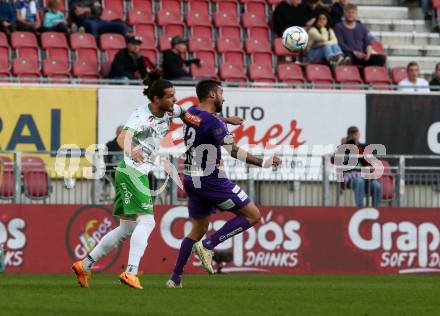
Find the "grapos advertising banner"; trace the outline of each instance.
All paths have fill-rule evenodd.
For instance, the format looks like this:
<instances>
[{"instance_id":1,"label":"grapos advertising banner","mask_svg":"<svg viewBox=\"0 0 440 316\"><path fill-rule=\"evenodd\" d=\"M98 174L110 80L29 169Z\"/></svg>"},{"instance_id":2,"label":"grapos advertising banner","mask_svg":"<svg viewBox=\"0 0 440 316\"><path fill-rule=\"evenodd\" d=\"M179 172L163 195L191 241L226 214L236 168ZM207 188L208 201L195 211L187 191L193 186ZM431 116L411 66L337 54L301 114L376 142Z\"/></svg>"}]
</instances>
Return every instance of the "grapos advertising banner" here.
<instances>
[{"instance_id":1,"label":"grapos advertising banner","mask_svg":"<svg viewBox=\"0 0 440 316\"><path fill-rule=\"evenodd\" d=\"M222 270L227 273L248 272L295 274L391 274L440 273L440 212L433 208L369 208L359 209L353 208L295 207L261 206L262 218L258 225L220 244L215 250L232 253L232 259ZM100 241L102 237L117 225L117 220L111 216L111 207L74 205L3 205L0 217L0 242L5 248L6 273L69 273L73 262L82 259ZM150 238L147 250L142 260L140 269L146 273L170 273L174 265L182 240L191 228L187 208L183 206L159 206L155 208L156 227ZM127 260L129 245L128 241L120 245L94 266L96 272L118 273ZM225 213L219 213L214 216L209 226L208 235L219 229L232 215ZM192 256L185 270L188 273L204 273L197 258Z\"/></svg>"},{"instance_id":2,"label":"grapos advertising banner","mask_svg":"<svg viewBox=\"0 0 440 316\"><path fill-rule=\"evenodd\" d=\"M238 145L252 148L253 153L262 154L264 148L269 149L285 158L278 176L270 170L252 169L255 179L317 179L321 177L321 160L319 155L333 152L335 147L345 135L347 127L354 125L359 127L362 137L365 135L365 95L360 93L335 92L297 91L278 89L254 89L224 88L225 101L222 112L226 116L241 116L245 120L242 126L229 126ZM114 138L116 126L125 124L135 107L148 104L147 98L143 96L141 88L111 87L98 89L99 103L98 138L100 143L105 143ZM162 150L183 152L182 125L181 119L175 119L171 127L171 131L162 143ZM198 103L194 87L176 87L177 103L185 108ZM228 172L232 179L245 179L245 166L225 158L225 169L233 168L235 172ZM305 157L314 154L313 158Z\"/></svg>"}]
</instances>

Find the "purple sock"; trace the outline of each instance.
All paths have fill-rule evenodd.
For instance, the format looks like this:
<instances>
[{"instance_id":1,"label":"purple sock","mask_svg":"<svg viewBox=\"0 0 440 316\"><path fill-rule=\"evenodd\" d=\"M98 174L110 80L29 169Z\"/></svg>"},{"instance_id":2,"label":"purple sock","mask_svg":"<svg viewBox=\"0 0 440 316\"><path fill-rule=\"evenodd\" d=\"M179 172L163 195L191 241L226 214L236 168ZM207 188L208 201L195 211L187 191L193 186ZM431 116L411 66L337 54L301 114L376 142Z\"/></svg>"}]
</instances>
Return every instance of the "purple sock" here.
<instances>
[{"instance_id":1,"label":"purple sock","mask_svg":"<svg viewBox=\"0 0 440 316\"><path fill-rule=\"evenodd\" d=\"M219 244L224 241L250 228L252 226L246 218L242 216L237 216L227 222L216 232L211 236L206 239L202 242L204 247L211 250L215 248Z\"/></svg>"},{"instance_id":2,"label":"purple sock","mask_svg":"<svg viewBox=\"0 0 440 316\"><path fill-rule=\"evenodd\" d=\"M192 252L192 248L196 241L186 237L182 242L179 253L174 270L173 271L171 278L176 284L180 284L181 283L181 279L183 272L184 266L186 265L189 258Z\"/></svg>"}]
</instances>

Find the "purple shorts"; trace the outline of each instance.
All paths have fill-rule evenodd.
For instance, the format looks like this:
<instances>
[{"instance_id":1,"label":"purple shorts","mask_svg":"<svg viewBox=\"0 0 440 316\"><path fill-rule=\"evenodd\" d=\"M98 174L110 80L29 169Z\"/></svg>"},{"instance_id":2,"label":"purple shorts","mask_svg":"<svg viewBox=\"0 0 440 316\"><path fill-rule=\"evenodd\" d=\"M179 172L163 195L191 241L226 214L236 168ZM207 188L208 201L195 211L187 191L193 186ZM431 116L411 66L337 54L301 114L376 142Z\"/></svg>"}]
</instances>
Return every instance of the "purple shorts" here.
<instances>
[{"instance_id":1,"label":"purple shorts","mask_svg":"<svg viewBox=\"0 0 440 316\"><path fill-rule=\"evenodd\" d=\"M188 207L190 218L201 219L206 217L214 213L216 208L222 211L236 211L244 207L251 202L248 196L237 184L226 178L220 178L216 177L208 178L198 178L193 181L193 178L189 176L185 176L183 180L183 184L188 197ZM200 187L195 186L197 180L199 180Z\"/></svg>"}]
</instances>

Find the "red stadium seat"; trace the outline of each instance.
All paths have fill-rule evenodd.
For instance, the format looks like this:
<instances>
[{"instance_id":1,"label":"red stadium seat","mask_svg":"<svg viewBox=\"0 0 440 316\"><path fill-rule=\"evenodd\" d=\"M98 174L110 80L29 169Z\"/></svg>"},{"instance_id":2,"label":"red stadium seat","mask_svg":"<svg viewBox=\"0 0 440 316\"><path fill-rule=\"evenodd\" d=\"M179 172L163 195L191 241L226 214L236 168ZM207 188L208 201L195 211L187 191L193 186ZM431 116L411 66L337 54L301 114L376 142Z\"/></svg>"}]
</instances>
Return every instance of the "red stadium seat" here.
<instances>
[{"instance_id":1,"label":"red stadium seat","mask_svg":"<svg viewBox=\"0 0 440 316\"><path fill-rule=\"evenodd\" d=\"M432 7L436 9L440 8L440 0L432 0Z\"/></svg>"},{"instance_id":2,"label":"red stadium seat","mask_svg":"<svg viewBox=\"0 0 440 316\"><path fill-rule=\"evenodd\" d=\"M109 78L109 75L111 70L112 62L106 61L101 63L101 69L100 74L102 78Z\"/></svg>"},{"instance_id":3,"label":"red stadium seat","mask_svg":"<svg viewBox=\"0 0 440 316\"><path fill-rule=\"evenodd\" d=\"M72 72L75 77L83 79L99 79L98 64L85 60L78 60L73 62Z\"/></svg>"},{"instance_id":4,"label":"red stadium seat","mask_svg":"<svg viewBox=\"0 0 440 316\"><path fill-rule=\"evenodd\" d=\"M139 34L135 34L140 37L141 37L142 41L141 48L143 50L156 49L154 36L153 34L145 35L149 37L146 37Z\"/></svg>"},{"instance_id":5,"label":"red stadium seat","mask_svg":"<svg viewBox=\"0 0 440 316\"><path fill-rule=\"evenodd\" d=\"M165 36L161 36L159 40L159 51L161 51L162 52L166 50L171 49L171 44L172 36L168 35L163 35Z\"/></svg>"},{"instance_id":6,"label":"red stadium seat","mask_svg":"<svg viewBox=\"0 0 440 316\"><path fill-rule=\"evenodd\" d=\"M155 65L157 65L157 53L156 49L142 49L141 47L141 53L146 57Z\"/></svg>"},{"instance_id":7,"label":"red stadium seat","mask_svg":"<svg viewBox=\"0 0 440 316\"><path fill-rule=\"evenodd\" d=\"M305 83L305 79L303 75L301 67L297 64L293 63L282 63L277 65L277 71L278 79L283 82L287 83L296 84L303 84Z\"/></svg>"},{"instance_id":8,"label":"red stadium seat","mask_svg":"<svg viewBox=\"0 0 440 316\"><path fill-rule=\"evenodd\" d=\"M272 67L272 53L268 53L265 52L261 53L257 53L251 54L251 59L253 64L266 65L268 65Z\"/></svg>"},{"instance_id":9,"label":"red stadium seat","mask_svg":"<svg viewBox=\"0 0 440 316\"><path fill-rule=\"evenodd\" d=\"M258 1L252 0L250 1L246 1L245 4L245 12L251 12L256 15L264 17L266 16L266 6L265 1Z\"/></svg>"},{"instance_id":10,"label":"red stadium seat","mask_svg":"<svg viewBox=\"0 0 440 316\"><path fill-rule=\"evenodd\" d=\"M407 71L406 67L393 67L391 71L392 78L392 82L397 85L402 80L407 78Z\"/></svg>"},{"instance_id":11,"label":"red stadium seat","mask_svg":"<svg viewBox=\"0 0 440 316\"><path fill-rule=\"evenodd\" d=\"M11 45L16 51L17 57L35 60L38 61L39 59L39 49L36 37L34 33L30 32L13 32L11 35Z\"/></svg>"},{"instance_id":12,"label":"red stadium seat","mask_svg":"<svg viewBox=\"0 0 440 316\"><path fill-rule=\"evenodd\" d=\"M200 66L196 65L191 65L191 69L192 77L195 79L209 78L216 79L218 78L217 75L215 66L211 64L205 62L205 61L201 59L201 61Z\"/></svg>"},{"instance_id":13,"label":"red stadium seat","mask_svg":"<svg viewBox=\"0 0 440 316\"><path fill-rule=\"evenodd\" d=\"M6 34L1 32L0 35L0 77L9 77L9 67L10 51L8 41L6 35Z\"/></svg>"},{"instance_id":14,"label":"red stadium seat","mask_svg":"<svg viewBox=\"0 0 440 316\"><path fill-rule=\"evenodd\" d=\"M313 64L308 64L310 65L306 65L306 77L308 81L314 84L313 86L314 88L325 89L333 89L333 86L327 86L334 83L332 73L330 69L327 65ZM320 85L326 85L324 86L319 86Z\"/></svg>"},{"instance_id":15,"label":"red stadium seat","mask_svg":"<svg viewBox=\"0 0 440 316\"><path fill-rule=\"evenodd\" d=\"M379 41L373 41L371 44L373 50L373 54L384 55L386 55L386 53L381 42Z\"/></svg>"},{"instance_id":16,"label":"red stadium seat","mask_svg":"<svg viewBox=\"0 0 440 316\"><path fill-rule=\"evenodd\" d=\"M251 81L258 82L276 82L276 79L273 73L273 70L272 65L260 64L255 64L253 63L249 65L249 77Z\"/></svg>"},{"instance_id":17,"label":"red stadium seat","mask_svg":"<svg viewBox=\"0 0 440 316\"><path fill-rule=\"evenodd\" d=\"M71 47L76 53L76 60L87 60L94 63L98 63L98 49L96 45L96 41L94 37L90 34L86 33L72 33L70 36L70 41Z\"/></svg>"},{"instance_id":18,"label":"red stadium seat","mask_svg":"<svg viewBox=\"0 0 440 316\"><path fill-rule=\"evenodd\" d=\"M196 12L189 11L186 17L186 22L187 26L191 27L196 26L206 26L211 27L211 19L208 13Z\"/></svg>"},{"instance_id":19,"label":"red stadium seat","mask_svg":"<svg viewBox=\"0 0 440 316\"><path fill-rule=\"evenodd\" d=\"M229 13L229 14L237 16L238 12L238 3L237 1L229 0L227 1L216 1L216 11L218 12L222 12Z\"/></svg>"},{"instance_id":20,"label":"red stadium seat","mask_svg":"<svg viewBox=\"0 0 440 316\"><path fill-rule=\"evenodd\" d=\"M248 38L246 41L245 45L246 51L249 55L250 54L258 52L271 52L270 45L267 39L257 38Z\"/></svg>"},{"instance_id":21,"label":"red stadium seat","mask_svg":"<svg viewBox=\"0 0 440 316\"><path fill-rule=\"evenodd\" d=\"M282 39L280 38L276 38L274 41L274 51L275 55L280 57L297 56L297 54L295 54L287 50L282 43Z\"/></svg>"},{"instance_id":22,"label":"red stadium seat","mask_svg":"<svg viewBox=\"0 0 440 316\"><path fill-rule=\"evenodd\" d=\"M53 79L69 79L70 75L68 70L68 66L67 62L63 61L47 59L43 61L43 65L42 72L45 77ZM52 81L49 83L63 83L67 84L69 82L65 81Z\"/></svg>"},{"instance_id":23,"label":"red stadium seat","mask_svg":"<svg viewBox=\"0 0 440 316\"><path fill-rule=\"evenodd\" d=\"M238 17L237 16L227 12L216 12L214 18L214 24L216 28L227 26L234 26L239 27Z\"/></svg>"},{"instance_id":24,"label":"red stadium seat","mask_svg":"<svg viewBox=\"0 0 440 316\"><path fill-rule=\"evenodd\" d=\"M24 78L38 78L40 77L40 73L37 61L32 59L18 58L13 61L12 73L17 77ZM28 81L31 82L36 82L38 81L32 80Z\"/></svg>"},{"instance_id":25,"label":"red stadium seat","mask_svg":"<svg viewBox=\"0 0 440 316\"><path fill-rule=\"evenodd\" d=\"M197 0L191 1L192 0L188 1L188 12L197 12L203 14L208 14L208 16L210 12L209 5L209 1L203 1Z\"/></svg>"},{"instance_id":26,"label":"red stadium seat","mask_svg":"<svg viewBox=\"0 0 440 316\"><path fill-rule=\"evenodd\" d=\"M114 57L118 51L125 48L126 46L125 38L122 35L118 34L106 33L108 34L101 34L100 37L100 43L101 49L105 52L107 57L106 61L112 61Z\"/></svg>"},{"instance_id":27,"label":"red stadium seat","mask_svg":"<svg viewBox=\"0 0 440 316\"><path fill-rule=\"evenodd\" d=\"M391 81L389 77L387 69L384 67L373 66L369 66L364 68L364 76L365 82L373 86L374 89L386 90L390 90Z\"/></svg>"},{"instance_id":28,"label":"red stadium seat","mask_svg":"<svg viewBox=\"0 0 440 316\"><path fill-rule=\"evenodd\" d=\"M41 42L42 48L46 50L47 58L57 60L68 62L69 60L69 50L66 38L64 34L59 32L45 32L41 34Z\"/></svg>"},{"instance_id":29,"label":"red stadium seat","mask_svg":"<svg viewBox=\"0 0 440 316\"><path fill-rule=\"evenodd\" d=\"M242 52L236 51L238 52L226 52L222 54L223 63L228 64L232 64L240 66L242 69L244 66L244 57L243 52Z\"/></svg>"},{"instance_id":30,"label":"red stadium seat","mask_svg":"<svg viewBox=\"0 0 440 316\"><path fill-rule=\"evenodd\" d=\"M9 45L7 37L5 33L1 32L0 33L0 47L10 48L9 47Z\"/></svg>"},{"instance_id":31,"label":"red stadium seat","mask_svg":"<svg viewBox=\"0 0 440 316\"><path fill-rule=\"evenodd\" d=\"M163 27L163 34L165 35L174 36L178 35L183 36L185 32L185 29L183 24L170 24Z\"/></svg>"},{"instance_id":32,"label":"red stadium seat","mask_svg":"<svg viewBox=\"0 0 440 316\"><path fill-rule=\"evenodd\" d=\"M139 10L152 14L152 0L132 0L131 2L133 10L134 9Z\"/></svg>"},{"instance_id":33,"label":"red stadium seat","mask_svg":"<svg viewBox=\"0 0 440 316\"><path fill-rule=\"evenodd\" d=\"M245 28L256 27L267 27L267 22L265 16L258 15L252 12L247 12L242 15L242 21L243 25Z\"/></svg>"},{"instance_id":34,"label":"red stadium seat","mask_svg":"<svg viewBox=\"0 0 440 316\"><path fill-rule=\"evenodd\" d=\"M240 82L245 82L247 81L247 77L245 76L243 68L238 65L234 64L222 64L220 67L220 78L225 81Z\"/></svg>"},{"instance_id":35,"label":"red stadium seat","mask_svg":"<svg viewBox=\"0 0 440 316\"><path fill-rule=\"evenodd\" d=\"M136 8L131 10L128 13L128 23L131 25L152 24L154 24L153 17L152 13L147 11L148 10L143 10ZM154 26L153 29L154 31Z\"/></svg>"},{"instance_id":36,"label":"red stadium seat","mask_svg":"<svg viewBox=\"0 0 440 316\"><path fill-rule=\"evenodd\" d=\"M125 20L125 17L124 12L116 9L107 8L103 8L103 11L100 18L103 20L111 21L116 20Z\"/></svg>"},{"instance_id":37,"label":"red stadium seat","mask_svg":"<svg viewBox=\"0 0 440 316\"><path fill-rule=\"evenodd\" d=\"M355 66L337 66L335 69L335 76L336 82L342 85L346 85L348 86L346 88L354 89L352 88L359 88L359 86L363 84L358 68ZM344 88L343 86L341 87Z\"/></svg>"},{"instance_id":38,"label":"red stadium seat","mask_svg":"<svg viewBox=\"0 0 440 316\"><path fill-rule=\"evenodd\" d=\"M193 26L192 28L191 26L190 32L191 36L195 36L209 38L210 41L212 41L212 30L211 26Z\"/></svg>"},{"instance_id":39,"label":"red stadium seat","mask_svg":"<svg viewBox=\"0 0 440 316\"><path fill-rule=\"evenodd\" d=\"M181 15L175 12L174 12L167 10L162 10L157 13L157 24L160 26L173 25L182 25L183 27L183 23L181 19Z\"/></svg>"},{"instance_id":40,"label":"red stadium seat","mask_svg":"<svg viewBox=\"0 0 440 316\"><path fill-rule=\"evenodd\" d=\"M279 3L283 1L284 0L268 0L268 4L272 6L272 8L275 8Z\"/></svg>"},{"instance_id":41,"label":"red stadium seat","mask_svg":"<svg viewBox=\"0 0 440 316\"><path fill-rule=\"evenodd\" d=\"M109 9L116 10L122 12L124 11L124 5L123 0L103 0L103 6L105 9Z\"/></svg>"},{"instance_id":42,"label":"red stadium seat","mask_svg":"<svg viewBox=\"0 0 440 316\"><path fill-rule=\"evenodd\" d=\"M5 59L0 58L0 77L8 78L10 76L9 67L9 63L8 59L5 58ZM7 82L10 80L8 79L0 79L0 82Z\"/></svg>"},{"instance_id":43,"label":"red stadium seat","mask_svg":"<svg viewBox=\"0 0 440 316\"><path fill-rule=\"evenodd\" d=\"M219 34L221 37L225 37L234 38L240 40L241 40L241 28L238 26L224 26L219 28Z\"/></svg>"},{"instance_id":44,"label":"red stadium seat","mask_svg":"<svg viewBox=\"0 0 440 316\"><path fill-rule=\"evenodd\" d=\"M240 39L231 38L225 37L219 37L217 41L217 50L219 53L230 52L242 52L243 50Z\"/></svg>"},{"instance_id":45,"label":"red stadium seat","mask_svg":"<svg viewBox=\"0 0 440 316\"><path fill-rule=\"evenodd\" d=\"M188 48L190 52L201 51L210 51L214 52L214 50L211 42L208 38L202 37L190 37L189 41L188 42Z\"/></svg>"},{"instance_id":46,"label":"red stadium seat","mask_svg":"<svg viewBox=\"0 0 440 316\"><path fill-rule=\"evenodd\" d=\"M38 157L22 157L21 163L22 167L22 171L24 186L24 193L28 198L33 199L43 199L47 198L50 194L50 187L49 176L45 167L44 161Z\"/></svg>"},{"instance_id":47,"label":"red stadium seat","mask_svg":"<svg viewBox=\"0 0 440 316\"><path fill-rule=\"evenodd\" d=\"M154 25L146 24L136 24L132 27L134 27L134 33L144 38L150 38L152 35L154 39L155 37L156 39L155 33L155 29Z\"/></svg>"},{"instance_id":48,"label":"red stadium seat","mask_svg":"<svg viewBox=\"0 0 440 316\"><path fill-rule=\"evenodd\" d=\"M168 25L168 26L164 28L164 35L160 37L159 42L159 50L162 51L166 50L171 48L171 41L173 37L178 35L183 36L184 32L184 27L180 25Z\"/></svg>"},{"instance_id":49,"label":"red stadium seat","mask_svg":"<svg viewBox=\"0 0 440 316\"><path fill-rule=\"evenodd\" d=\"M204 61L207 64L214 66L216 65L216 53L212 51L199 51L194 54L194 56L197 58Z\"/></svg>"},{"instance_id":50,"label":"red stadium seat","mask_svg":"<svg viewBox=\"0 0 440 316\"><path fill-rule=\"evenodd\" d=\"M15 190L14 185L14 168L13 161L9 158L10 157L0 156L0 167L2 170L2 172L0 172L1 179L0 180L0 199L13 199Z\"/></svg>"},{"instance_id":51,"label":"red stadium seat","mask_svg":"<svg viewBox=\"0 0 440 316\"><path fill-rule=\"evenodd\" d=\"M176 0L160 0L160 6L161 10L165 10L173 12L179 15L180 17L181 12L181 8L180 1Z\"/></svg>"},{"instance_id":52,"label":"red stadium seat","mask_svg":"<svg viewBox=\"0 0 440 316\"><path fill-rule=\"evenodd\" d=\"M247 30L248 34L248 38L259 38L263 40L268 41L269 37L269 33L270 31L268 27L269 26L260 26L258 27L252 27Z\"/></svg>"}]
</instances>

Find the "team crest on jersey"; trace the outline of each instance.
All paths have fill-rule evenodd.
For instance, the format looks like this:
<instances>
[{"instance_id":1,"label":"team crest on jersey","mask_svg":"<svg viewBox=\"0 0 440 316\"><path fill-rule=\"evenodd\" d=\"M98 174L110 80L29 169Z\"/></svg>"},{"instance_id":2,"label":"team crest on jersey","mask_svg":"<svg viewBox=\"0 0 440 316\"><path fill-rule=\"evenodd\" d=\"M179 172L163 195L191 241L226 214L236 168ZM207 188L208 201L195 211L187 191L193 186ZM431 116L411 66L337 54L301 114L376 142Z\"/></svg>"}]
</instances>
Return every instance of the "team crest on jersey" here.
<instances>
[{"instance_id":1,"label":"team crest on jersey","mask_svg":"<svg viewBox=\"0 0 440 316\"><path fill-rule=\"evenodd\" d=\"M193 115L187 112L186 111L184 118L185 121L194 125L198 127L200 126L202 119L198 116Z\"/></svg>"}]
</instances>

